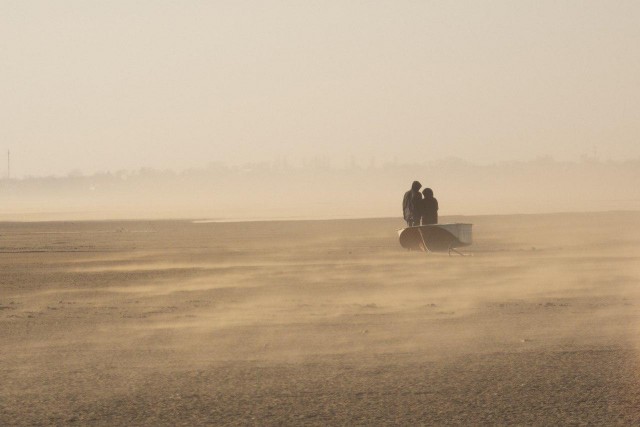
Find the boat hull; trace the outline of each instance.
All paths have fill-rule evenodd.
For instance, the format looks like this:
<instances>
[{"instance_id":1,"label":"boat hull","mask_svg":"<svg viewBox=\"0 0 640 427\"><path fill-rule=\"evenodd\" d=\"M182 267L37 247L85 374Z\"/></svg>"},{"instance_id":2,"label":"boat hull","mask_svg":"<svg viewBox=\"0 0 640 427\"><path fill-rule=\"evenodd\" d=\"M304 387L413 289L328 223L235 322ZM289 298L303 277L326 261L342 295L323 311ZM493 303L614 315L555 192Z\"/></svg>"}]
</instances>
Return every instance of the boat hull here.
<instances>
[{"instance_id":1,"label":"boat hull","mask_svg":"<svg viewBox=\"0 0 640 427\"><path fill-rule=\"evenodd\" d=\"M404 248L408 249L421 250L427 252L448 252L455 248L472 245L472 224L455 223L453 224L439 224L408 227L398 230L400 245Z\"/></svg>"}]
</instances>

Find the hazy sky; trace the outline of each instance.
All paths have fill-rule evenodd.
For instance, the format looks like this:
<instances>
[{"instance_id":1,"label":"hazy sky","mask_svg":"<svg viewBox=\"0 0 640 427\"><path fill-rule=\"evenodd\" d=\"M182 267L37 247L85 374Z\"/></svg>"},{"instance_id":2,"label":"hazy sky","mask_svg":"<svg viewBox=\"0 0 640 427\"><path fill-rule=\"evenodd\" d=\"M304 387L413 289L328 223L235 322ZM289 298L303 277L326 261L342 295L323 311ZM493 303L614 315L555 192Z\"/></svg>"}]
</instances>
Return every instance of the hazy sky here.
<instances>
[{"instance_id":1,"label":"hazy sky","mask_svg":"<svg viewBox=\"0 0 640 427\"><path fill-rule=\"evenodd\" d=\"M0 150L12 149L16 175L64 174L76 168L87 173L145 166L180 169L215 162L269 161L285 155L292 164L302 157L325 156L340 166L351 156L368 161L432 159L454 156L482 163L549 155L562 160L596 152L601 158L621 159L640 156L640 1L300 1L159 1L72 1L0 0Z\"/></svg>"}]
</instances>

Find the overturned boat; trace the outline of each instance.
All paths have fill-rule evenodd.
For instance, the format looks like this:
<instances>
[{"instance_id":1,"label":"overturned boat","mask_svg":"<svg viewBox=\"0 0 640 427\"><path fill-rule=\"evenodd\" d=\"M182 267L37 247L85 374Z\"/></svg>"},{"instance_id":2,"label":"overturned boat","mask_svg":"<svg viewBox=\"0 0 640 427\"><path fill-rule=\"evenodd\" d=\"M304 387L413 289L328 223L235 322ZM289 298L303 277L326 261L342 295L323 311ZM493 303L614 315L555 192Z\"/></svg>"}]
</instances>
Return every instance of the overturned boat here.
<instances>
[{"instance_id":1,"label":"overturned boat","mask_svg":"<svg viewBox=\"0 0 640 427\"><path fill-rule=\"evenodd\" d=\"M404 248L412 250L420 250L426 252L448 252L450 256L452 251L462 255L456 248L472 245L472 224L464 223L452 223L450 224L437 224L407 227L398 230L400 245Z\"/></svg>"}]
</instances>

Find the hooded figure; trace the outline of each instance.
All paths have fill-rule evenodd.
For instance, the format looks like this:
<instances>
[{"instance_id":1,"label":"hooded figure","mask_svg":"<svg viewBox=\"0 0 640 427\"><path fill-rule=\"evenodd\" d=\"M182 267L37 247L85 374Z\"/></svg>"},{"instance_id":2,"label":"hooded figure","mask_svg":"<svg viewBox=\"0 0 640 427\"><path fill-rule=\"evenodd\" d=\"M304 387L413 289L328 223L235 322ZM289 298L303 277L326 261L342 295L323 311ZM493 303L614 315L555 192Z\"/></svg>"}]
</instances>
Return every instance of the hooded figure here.
<instances>
[{"instance_id":1,"label":"hooded figure","mask_svg":"<svg viewBox=\"0 0 640 427\"><path fill-rule=\"evenodd\" d=\"M421 208L421 217L422 225L434 224L438 224L438 201L433 196L433 191L429 188L425 188L422 192L424 199L420 202Z\"/></svg>"},{"instance_id":2,"label":"hooded figure","mask_svg":"<svg viewBox=\"0 0 640 427\"><path fill-rule=\"evenodd\" d=\"M410 190L405 193L403 199L403 215L408 226L412 226L419 225L421 214L420 207L422 196L419 191L422 186L418 181L414 181Z\"/></svg>"}]
</instances>

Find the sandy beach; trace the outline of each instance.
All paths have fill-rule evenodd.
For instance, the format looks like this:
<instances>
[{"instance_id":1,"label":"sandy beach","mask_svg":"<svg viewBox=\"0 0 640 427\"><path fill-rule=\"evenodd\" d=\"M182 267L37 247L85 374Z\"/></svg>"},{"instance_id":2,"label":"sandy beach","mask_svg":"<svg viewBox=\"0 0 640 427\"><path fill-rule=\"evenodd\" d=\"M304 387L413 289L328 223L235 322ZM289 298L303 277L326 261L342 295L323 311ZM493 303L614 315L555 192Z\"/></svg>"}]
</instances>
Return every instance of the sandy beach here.
<instances>
[{"instance_id":1,"label":"sandy beach","mask_svg":"<svg viewBox=\"0 0 640 427\"><path fill-rule=\"evenodd\" d=\"M466 257L407 252L398 245L396 230L404 225L400 219L222 223L185 221L63 222L0 223L0 425L364 425L519 424L530 425L585 424L640 425L640 212L444 217L441 222L473 222L475 240Z\"/></svg>"}]
</instances>

